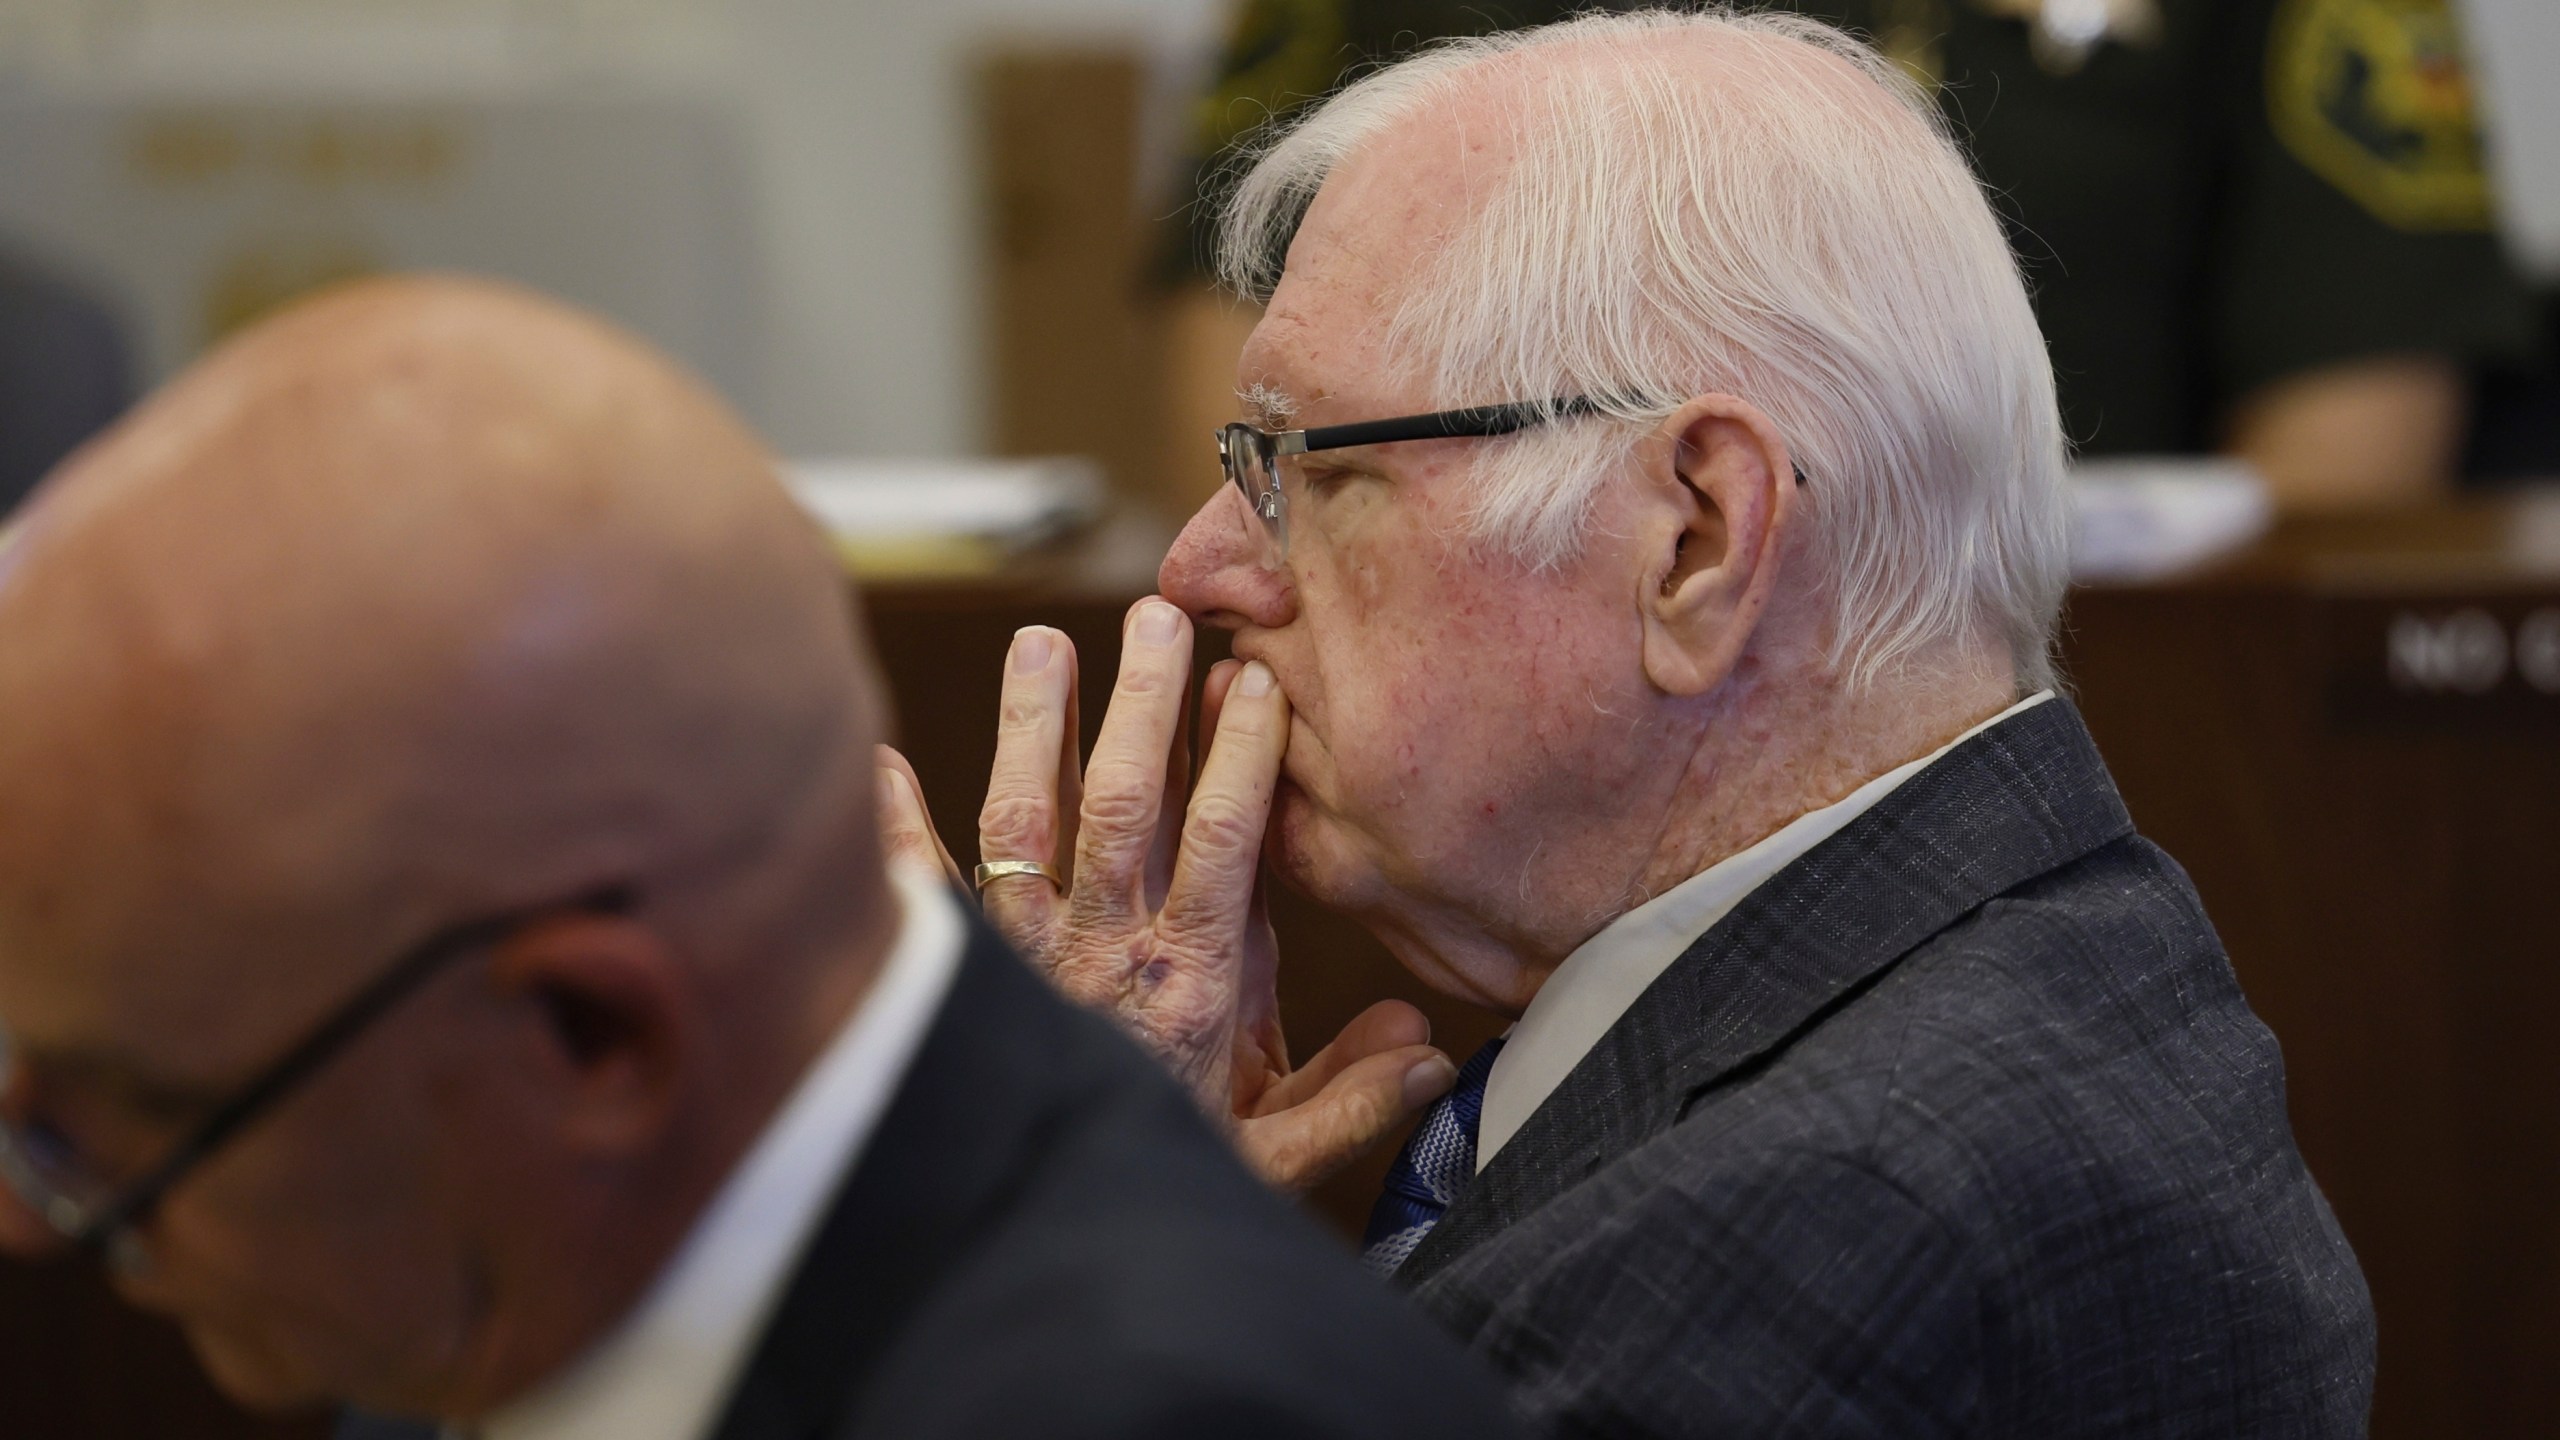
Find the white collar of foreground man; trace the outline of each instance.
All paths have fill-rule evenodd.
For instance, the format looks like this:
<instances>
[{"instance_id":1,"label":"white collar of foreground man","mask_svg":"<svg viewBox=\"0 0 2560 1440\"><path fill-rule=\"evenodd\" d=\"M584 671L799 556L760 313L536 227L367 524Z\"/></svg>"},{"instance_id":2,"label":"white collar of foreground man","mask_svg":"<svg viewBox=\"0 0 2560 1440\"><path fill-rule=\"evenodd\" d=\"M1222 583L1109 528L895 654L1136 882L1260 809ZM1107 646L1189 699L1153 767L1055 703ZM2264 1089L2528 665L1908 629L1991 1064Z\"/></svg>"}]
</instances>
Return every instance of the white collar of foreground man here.
<instances>
[{"instance_id":1,"label":"white collar of foreground man","mask_svg":"<svg viewBox=\"0 0 2560 1440\"><path fill-rule=\"evenodd\" d=\"M1859 817L1904 783L1971 737L2054 697L2048 689L2037 693L1959 735L1937 750L1875 778L1834 804L1805 814L1756 843L1619 917L1570 954L1535 995L1495 1059L1483 1097L1476 1157L1479 1172L1660 975L1699 938L1763 883Z\"/></svg>"},{"instance_id":2,"label":"white collar of foreground man","mask_svg":"<svg viewBox=\"0 0 2560 1440\"><path fill-rule=\"evenodd\" d=\"M937 877L892 864L902 916L899 934L869 992L722 1187L636 1309L575 1365L472 1431L483 1440L697 1440L709 1432L806 1246L896 1091L949 989L966 942L958 904Z\"/></svg>"}]
</instances>

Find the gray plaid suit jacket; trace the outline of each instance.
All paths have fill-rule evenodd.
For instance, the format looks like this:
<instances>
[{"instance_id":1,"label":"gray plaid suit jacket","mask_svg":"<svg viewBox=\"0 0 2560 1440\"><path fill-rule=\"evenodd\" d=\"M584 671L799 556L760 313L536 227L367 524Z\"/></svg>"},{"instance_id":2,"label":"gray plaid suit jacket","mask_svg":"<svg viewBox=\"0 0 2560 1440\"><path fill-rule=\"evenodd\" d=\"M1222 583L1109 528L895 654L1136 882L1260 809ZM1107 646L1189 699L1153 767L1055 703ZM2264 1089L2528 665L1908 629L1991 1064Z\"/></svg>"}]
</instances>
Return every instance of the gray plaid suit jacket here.
<instances>
[{"instance_id":1,"label":"gray plaid suit jacket","mask_svg":"<svg viewBox=\"0 0 2560 1440\"><path fill-rule=\"evenodd\" d=\"M1512 1378L1517 1406L1558 1434L1606 1436L2360 1436L2374 1367L2374 1321L2360 1269L2292 1140L2277 1042L2249 1009L2193 888L2171 858L2138 836L2074 708L2058 700L2028 710L1960 746L1763 887L1686 951L1505 1146L1396 1277L1419 1302Z\"/></svg>"}]
</instances>

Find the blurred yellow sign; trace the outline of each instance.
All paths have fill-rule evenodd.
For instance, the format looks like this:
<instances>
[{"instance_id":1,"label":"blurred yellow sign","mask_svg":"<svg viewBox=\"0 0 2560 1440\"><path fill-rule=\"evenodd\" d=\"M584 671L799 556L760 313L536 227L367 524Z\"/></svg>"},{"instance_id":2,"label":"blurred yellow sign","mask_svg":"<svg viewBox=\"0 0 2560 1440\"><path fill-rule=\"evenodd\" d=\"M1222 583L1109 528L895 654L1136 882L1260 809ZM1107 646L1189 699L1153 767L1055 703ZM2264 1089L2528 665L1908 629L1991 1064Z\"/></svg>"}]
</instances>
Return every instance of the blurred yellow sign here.
<instances>
[{"instance_id":1,"label":"blurred yellow sign","mask_svg":"<svg viewBox=\"0 0 2560 1440\"><path fill-rule=\"evenodd\" d=\"M217 264L209 278L201 304L200 321L203 344L210 346L317 289L380 272L385 266L372 249L359 240L325 235L284 234L251 242Z\"/></svg>"},{"instance_id":2,"label":"blurred yellow sign","mask_svg":"<svg viewBox=\"0 0 2560 1440\"><path fill-rule=\"evenodd\" d=\"M231 178L278 178L301 188L322 191L360 185L392 189L428 189L447 183L460 173L465 148L455 126L429 116L326 114L280 118L245 119L214 112L175 112L152 114L137 121L129 132L128 155L135 173L147 183L165 187L191 187Z\"/></svg>"}]
</instances>

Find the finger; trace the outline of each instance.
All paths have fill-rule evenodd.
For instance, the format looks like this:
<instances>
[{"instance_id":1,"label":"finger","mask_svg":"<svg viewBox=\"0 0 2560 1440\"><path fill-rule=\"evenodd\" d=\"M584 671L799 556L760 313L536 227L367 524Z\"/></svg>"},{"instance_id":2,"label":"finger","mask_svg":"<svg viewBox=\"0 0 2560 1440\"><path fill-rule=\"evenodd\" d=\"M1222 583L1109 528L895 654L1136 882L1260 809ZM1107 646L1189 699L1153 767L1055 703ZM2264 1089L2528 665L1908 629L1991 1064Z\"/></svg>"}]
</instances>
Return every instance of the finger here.
<instances>
[{"instance_id":1,"label":"finger","mask_svg":"<svg viewBox=\"0 0 2560 1440\"><path fill-rule=\"evenodd\" d=\"M1158 821L1156 847L1151 853L1149 908L1160 909L1178 858L1182 823L1194 782L1194 755L1205 755L1214 737L1217 710L1241 662L1230 659L1214 664L1204 682L1197 725L1198 743L1193 745L1194 725L1177 724L1174 757L1169 761L1166 797Z\"/></svg>"},{"instance_id":2,"label":"finger","mask_svg":"<svg viewBox=\"0 0 2560 1440\"><path fill-rule=\"evenodd\" d=\"M1163 903L1178 856L1183 817L1192 788L1194 755L1193 727L1189 720L1189 698L1186 692L1183 707L1177 710L1164 770L1163 790L1147 860L1144 901L1148 913L1154 913Z\"/></svg>"},{"instance_id":3,"label":"finger","mask_svg":"<svg viewBox=\"0 0 2560 1440\"><path fill-rule=\"evenodd\" d=\"M1003 681L996 753L979 822L981 860L1025 860L1060 865L1066 852L1059 845L1062 812L1059 788L1066 767L1060 751L1072 749L1073 649L1061 631L1035 625L1018 631L1009 650ZM1040 875L999 877L980 896L989 918L1020 947L1037 952L1037 940L1054 924L1059 903L1055 889Z\"/></svg>"},{"instance_id":4,"label":"finger","mask_svg":"<svg viewBox=\"0 0 2560 1440\"><path fill-rule=\"evenodd\" d=\"M1151 597L1135 606L1124 632L1121 662L1112 698L1086 770L1077 841L1073 904L1080 921L1134 921L1141 917L1146 865L1163 809L1168 756L1179 726L1189 666L1191 631L1187 616L1168 603Z\"/></svg>"},{"instance_id":5,"label":"finger","mask_svg":"<svg viewBox=\"0 0 2560 1440\"><path fill-rule=\"evenodd\" d=\"M1186 815L1180 856L1159 922L1160 932L1202 949L1221 952L1242 943L1259 869L1259 859L1289 727L1288 706L1268 666L1256 661L1245 666L1227 689L1214 740Z\"/></svg>"},{"instance_id":6,"label":"finger","mask_svg":"<svg viewBox=\"0 0 2560 1440\"><path fill-rule=\"evenodd\" d=\"M1456 1069L1445 1055L1424 1045L1375 1054L1342 1070L1319 1093L1297 1105L1239 1123L1239 1147L1246 1161L1271 1185L1294 1193L1318 1184L1410 1122L1455 1084Z\"/></svg>"},{"instance_id":7,"label":"finger","mask_svg":"<svg viewBox=\"0 0 2560 1440\"><path fill-rule=\"evenodd\" d=\"M1261 1110L1279 1110L1306 1102L1352 1066L1376 1055L1429 1044L1431 1024L1418 1008L1399 1000L1384 1000L1370 1007L1346 1026L1333 1041L1275 1084L1261 1098Z\"/></svg>"},{"instance_id":8,"label":"finger","mask_svg":"<svg viewBox=\"0 0 2560 1440\"><path fill-rule=\"evenodd\" d=\"M953 885L961 885L960 871L934 826L912 766L902 754L890 746L875 746L880 780L881 823L884 846L890 856L939 872Z\"/></svg>"},{"instance_id":9,"label":"finger","mask_svg":"<svg viewBox=\"0 0 2560 1440\"><path fill-rule=\"evenodd\" d=\"M1235 677L1243 668L1243 661L1228 659L1219 662L1211 668L1204 681L1197 725L1200 753L1205 754L1215 733L1225 698Z\"/></svg>"},{"instance_id":10,"label":"finger","mask_svg":"<svg viewBox=\"0 0 2560 1440\"><path fill-rule=\"evenodd\" d=\"M1056 808L1057 824L1053 863L1067 871L1075 850L1083 788L1080 658L1071 640L1060 631L1055 641L1063 651L1066 670L1064 684L1065 704L1057 769Z\"/></svg>"},{"instance_id":11,"label":"finger","mask_svg":"<svg viewBox=\"0 0 2560 1440\"><path fill-rule=\"evenodd\" d=\"M1266 1088L1290 1074L1291 1068L1276 992L1278 957L1276 935L1269 919L1267 899L1269 887L1267 868L1258 867L1246 918L1238 978L1238 1029L1241 1042L1248 1039L1262 1057L1265 1073L1260 1082ZM1415 1040L1427 1039L1427 1027Z\"/></svg>"}]
</instances>

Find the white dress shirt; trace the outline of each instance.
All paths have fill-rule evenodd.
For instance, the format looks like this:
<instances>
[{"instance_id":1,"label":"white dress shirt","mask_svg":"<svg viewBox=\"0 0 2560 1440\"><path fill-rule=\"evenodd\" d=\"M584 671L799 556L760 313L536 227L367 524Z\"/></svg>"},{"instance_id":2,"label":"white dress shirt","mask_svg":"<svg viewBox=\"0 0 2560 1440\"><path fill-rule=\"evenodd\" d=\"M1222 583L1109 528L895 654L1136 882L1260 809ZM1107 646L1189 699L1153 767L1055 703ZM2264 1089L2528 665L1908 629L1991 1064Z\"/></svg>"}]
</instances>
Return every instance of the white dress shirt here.
<instances>
[{"instance_id":1,"label":"white dress shirt","mask_svg":"<svg viewBox=\"0 0 2560 1440\"><path fill-rule=\"evenodd\" d=\"M722 1187L636 1308L579 1361L491 1418L476 1432L487 1440L701 1440L713 1426L802 1251L899 1086L956 973L966 937L962 918L939 876L891 866L902 917L899 934L869 991Z\"/></svg>"},{"instance_id":2,"label":"white dress shirt","mask_svg":"<svg viewBox=\"0 0 2560 1440\"><path fill-rule=\"evenodd\" d=\"M1830 806L1805 814L1759 841L1621 916L1576 949L1545 982L1510 1032L1487 1077L1475 1161L1479 1173L1639 997L1691 945L1769 878L1840 830L1964 740L2053 697L2051 691L2041 691L1967 731L1934 752L1879 776Z\"/></svg>"}]
</instances>

